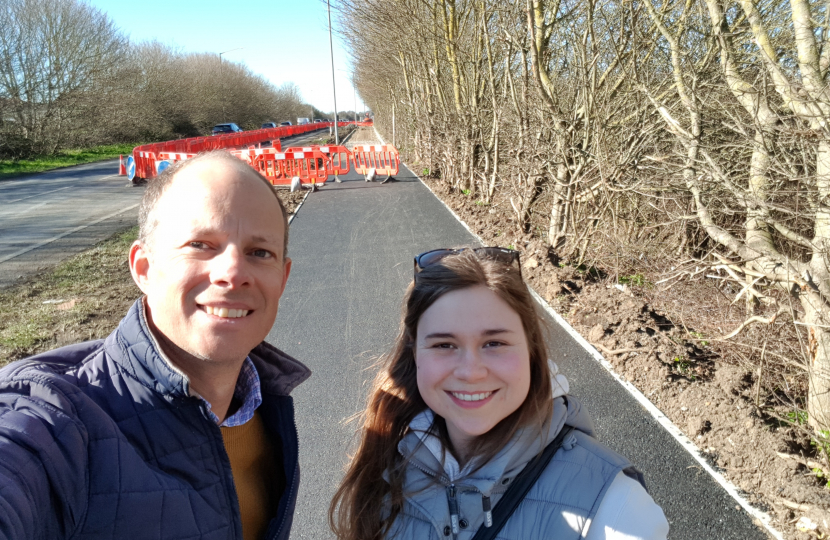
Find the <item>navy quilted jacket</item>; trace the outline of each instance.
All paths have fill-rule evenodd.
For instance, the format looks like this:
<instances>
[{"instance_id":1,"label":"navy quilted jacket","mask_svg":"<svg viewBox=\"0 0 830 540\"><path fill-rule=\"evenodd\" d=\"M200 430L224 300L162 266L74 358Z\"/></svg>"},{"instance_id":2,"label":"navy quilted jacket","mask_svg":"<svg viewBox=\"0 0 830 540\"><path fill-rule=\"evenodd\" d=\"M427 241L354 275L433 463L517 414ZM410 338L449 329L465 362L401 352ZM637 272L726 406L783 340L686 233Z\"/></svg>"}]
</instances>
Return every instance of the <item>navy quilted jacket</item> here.
<instances>
[{"instance_id":1,"label":"navy quilted jacket","mask_svg":"<svg viewBox=\"0 0 830 540\"><path fill-rule=\"evenodd\" d=\"M210 420L200 399L188 395L186 379L162 361L145 319L142 300L136 302L117 328L107 339L68 346L17 362L0 370L0 539L120 538L137 539L242 539L241 520L230 466L219 427ZM281 444L287 487L266 533L269 539L288 539L299 483L298 443L291 390L311 374L305 366L264 342L249 353L261 378L263 402L259 410L277 445Z\"/></svg>"}]
</instances>

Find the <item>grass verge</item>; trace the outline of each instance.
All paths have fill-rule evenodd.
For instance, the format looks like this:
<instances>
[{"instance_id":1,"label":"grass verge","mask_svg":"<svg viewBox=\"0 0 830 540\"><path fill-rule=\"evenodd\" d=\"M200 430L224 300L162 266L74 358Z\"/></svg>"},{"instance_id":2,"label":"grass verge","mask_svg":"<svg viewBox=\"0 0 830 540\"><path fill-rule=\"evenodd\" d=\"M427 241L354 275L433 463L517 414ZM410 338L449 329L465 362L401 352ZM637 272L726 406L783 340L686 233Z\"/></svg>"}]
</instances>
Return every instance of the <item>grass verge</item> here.
<instances>
[{"instance_id":1,"label":"grass verge","mask_svg":"<svg viewBox=\"0 0 830 540\"><path fill-rule=\"evenodd\" d=\"M141 294L131 279L128 264L128 249L137 236L138 228L134 227L118 233L55 267L35 275L0 292L0 366L12 361L68 344L105 337L115 328L134 300Z\"/></svg>"},{"instance_id":2,"label":"grass verge","mask_svg":"<svg viewBox=\"0 0 830 540\"><path fill-rule=\"evenodd\" d=\"M116 144L100 146L92 148L61 151L53 155L43 156L38 156L28 160L0 160L0 180L26 174L41 172L57 168L116 158L120 155L126 155L131 153L136 144Z\"/></svg>"}]
</instances>

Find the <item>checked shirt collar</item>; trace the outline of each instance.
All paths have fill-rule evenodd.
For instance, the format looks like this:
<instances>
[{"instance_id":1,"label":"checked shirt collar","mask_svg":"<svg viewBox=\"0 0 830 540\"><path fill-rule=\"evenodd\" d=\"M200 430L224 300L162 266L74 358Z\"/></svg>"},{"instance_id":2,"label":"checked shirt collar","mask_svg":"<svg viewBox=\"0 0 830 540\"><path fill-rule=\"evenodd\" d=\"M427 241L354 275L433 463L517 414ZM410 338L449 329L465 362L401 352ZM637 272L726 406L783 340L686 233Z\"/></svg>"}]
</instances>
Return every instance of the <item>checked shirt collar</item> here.
<instances>
[{"instance_id":1,"label":"checked shirt collar","mask_svg":"<svg viewBox=\"0 0 830 540\"><path fill-rule=\"evenodd\" d=\"M245 424L252 419L255 411L261 405L262 400L260 379L252 361L250 357L246 357L239 374L234 392L234 400L243 403L233 415L226 417L219 427L233 427ZM199 396L205 404L212 420L217 423L219 419L212 411L209 403Z\"/></svg>"}]
</instances>

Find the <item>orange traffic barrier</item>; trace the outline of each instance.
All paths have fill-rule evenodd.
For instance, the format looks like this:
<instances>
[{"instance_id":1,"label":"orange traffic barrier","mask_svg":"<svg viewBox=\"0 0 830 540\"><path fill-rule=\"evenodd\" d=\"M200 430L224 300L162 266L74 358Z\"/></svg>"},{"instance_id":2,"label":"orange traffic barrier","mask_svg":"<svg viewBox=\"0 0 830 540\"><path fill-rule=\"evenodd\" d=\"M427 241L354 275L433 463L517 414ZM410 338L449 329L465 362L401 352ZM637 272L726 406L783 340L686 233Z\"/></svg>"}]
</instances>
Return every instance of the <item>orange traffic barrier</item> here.
<instances>
[{"instance_id":1,"label":"orange traffic barrier","mask_svg":"<svg viewBox=\"0 0 830 540\"><path fill-rule=\"evenodd\" d=\"M400 161L398 151L393 145L372 145L370 146L355 146L352 150L355 171L360 174L367 174L370 169L375 169L378 175L384 174L391 176L398 174Z\"/></svg>"},{"instance_id":2,"label":"orange traffic barrier","mask_svg":"<svg viewBox=\"0 0 830 540\"><path fill-rule=\"evenodd\" d=\"M300 150L288 150L281 152L266 148L249 150L247 157L239 156L245 159L274 185L290 185L292 177L300 177L301 183L325 183L329 173L326 164L328 156L319 150L319 147L307 147ZM240 150L240 154L245 152Z\"/></svg>"},{"instance_id":3,"label":"orange traffic barrier","mask_svg":"<svg viewBox=\"0 0 830 540\"><path fill-rule=\"evenodd\" d=\"M340 175L347 174L350 170L350 165L351 153L345 146L339 145L331 145L327 146L288 147L285 152L311 152L316 150L325 155L324 165L326 170L329 175Z\"/></svg>"},{"instance_id":4,"label":"orange traffic barrier","mask_svg":"<svg viewBox=\"0 0 830 540\"><path fill-rule=\"evenodd\" d=\"M140 178L151 178L156 176L157 172L156 157L156 153L150 150L138 151L138 153L135 149L133 155L135 162L134 176ZM147 147L153 147L157 145L144 145Z\"/></svg>"},{"instance_id":5,"label":"orange traffic barrier","mask_svg":"<svg viewBox=\"0 0 830 540\"><path fill-rule=\"evenodd\" d=\"M159 171L159 157L161 153L194 155L198 153L218 149L237 150L253 146L260 147L264 144L269 143L279 151L281 147L280 139L295 135L329 127L333 122L307 124L300 126L282 126L275 128L263 129L244 132L201 137L195 137L139 146L133 149L132 157L134 161L134 172L131 176L132 166L126 163L126 171L131 180L136 177L146 179L154 177Z\"/></svg>"},{"instance_id":6,"label":"orange traffic barrier","mask_svg":"<svg viewBox=\"0 0 830 540\"><path fill-rule=\"evenodd\" d=\"M174 162L185 160L190 158L195 157L196 153L176 152L159 152L159 159Z\"/></svg>"}]
</instances>

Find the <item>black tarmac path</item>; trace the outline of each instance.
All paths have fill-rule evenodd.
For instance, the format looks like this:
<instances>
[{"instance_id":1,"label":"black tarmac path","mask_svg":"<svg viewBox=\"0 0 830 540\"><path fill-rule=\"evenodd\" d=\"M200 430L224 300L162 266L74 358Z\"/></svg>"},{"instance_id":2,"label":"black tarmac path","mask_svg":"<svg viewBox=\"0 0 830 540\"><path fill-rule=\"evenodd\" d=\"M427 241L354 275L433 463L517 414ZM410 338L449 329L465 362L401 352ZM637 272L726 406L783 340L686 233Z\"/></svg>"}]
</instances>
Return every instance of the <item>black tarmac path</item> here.
<instances>
[{"instance_id":1,"label":"black tarmac path","mask_svg":"<svg viewBox=\"0 0 830 540\"><path fill-rule=\"evenodd\" d=\"M301 484L292 537L308 539L332 538L327 522L328 505L342 475L348 449L353 448L355 424L345 422L362 409L368 385L374 374L372 363L394 340L398 327L402 297L412 275L413 255L430 249L476 243L475 239L416 177L403 167L396 181L385 184L367 183L353 172L340 184L330 183L306 199L291 225L289 252L294 264L277 320L268 340L311 367L314 375L294 392L301 451ZM611 375L562 329L549 320L553 331L550 346L552 357L569 380L571 393L579 397L593 416L600 441L630 458L644 473L652 496L663 509L672 527L669 538L680 540L749 540L769 538L745 512Z\"/></svg>"}]
</instances>

